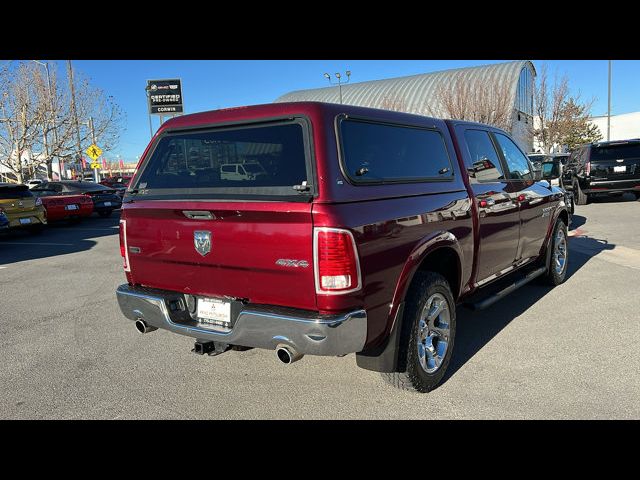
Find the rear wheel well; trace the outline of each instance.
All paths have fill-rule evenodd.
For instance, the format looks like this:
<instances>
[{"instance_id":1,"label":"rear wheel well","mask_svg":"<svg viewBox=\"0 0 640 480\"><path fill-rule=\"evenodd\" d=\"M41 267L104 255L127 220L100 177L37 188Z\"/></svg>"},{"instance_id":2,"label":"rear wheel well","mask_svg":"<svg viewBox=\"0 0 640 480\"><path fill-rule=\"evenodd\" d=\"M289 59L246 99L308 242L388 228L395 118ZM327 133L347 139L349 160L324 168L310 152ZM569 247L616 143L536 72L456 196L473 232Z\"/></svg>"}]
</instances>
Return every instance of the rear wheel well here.
<instances>
[{"instance_id":1,"label":"rear wheel well","mask_svg":"<svg viewBox=\"0 0 640 480\"><path fill-rule=\"evenodd\" d=\"M564 222L567 227L569 226L569 219L568 214L566 210L562 210L564 211L561 211L558 217L560 219Z\"/></svg>"},{"instance_id":2,"label":"rear wheel well","mask_svg":"<svg viewBox=\"0 0 640 480\"><path fill-rule=\"evenodd\" d=\"M429 271L438 273L444 277L449 284L455 300L457 300L459 294L460 280L459 262L457 252L451 248L445 247L441 247L430 253L423 259L417 271Z\"/></svg>"},{"instance_id":3,"label":"rear wheel well","mask_svg":"<svg viewBox=\"0 0 640 480\"><path fill-rule=\"evenodd\" d=\"M406 297L401 299L397 316L398 320L383 344L363 352L356 353L356 360L359 367L374 371L390 373L397 371L398 352L401 329L404 318L404 306L407 301ZM453 248L444 246L430 252L421 262L412 279L410 284L407 288L407 293L411 291L411 285L424 277L417 272L432 272L440 274L448 283L455 303L458 297L460 289L460 264L458 254Z\"/></svg>"}]
</instances>

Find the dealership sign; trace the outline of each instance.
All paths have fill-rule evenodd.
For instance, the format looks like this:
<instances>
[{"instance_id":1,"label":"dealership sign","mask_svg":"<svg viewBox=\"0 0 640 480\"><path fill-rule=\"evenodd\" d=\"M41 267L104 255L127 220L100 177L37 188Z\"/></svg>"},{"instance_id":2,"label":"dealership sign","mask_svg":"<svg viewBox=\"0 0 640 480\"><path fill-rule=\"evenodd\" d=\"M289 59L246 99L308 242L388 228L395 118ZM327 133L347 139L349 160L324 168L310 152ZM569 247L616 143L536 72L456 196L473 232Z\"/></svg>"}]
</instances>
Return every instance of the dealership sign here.
<instances>
[{"instance_id":1,"label":"dealership sign","mask_svg":"<svg viewBox=\"0 0 640 480\"><path fill-rule=\"evenodd\" d=\"M166 79L162 80L148 80L146 89L147 91L149 107L149 114L169 115L177 113L183 113L183 101L181 89L181 80L177 79Z\"/></svg>"}]
</instances>

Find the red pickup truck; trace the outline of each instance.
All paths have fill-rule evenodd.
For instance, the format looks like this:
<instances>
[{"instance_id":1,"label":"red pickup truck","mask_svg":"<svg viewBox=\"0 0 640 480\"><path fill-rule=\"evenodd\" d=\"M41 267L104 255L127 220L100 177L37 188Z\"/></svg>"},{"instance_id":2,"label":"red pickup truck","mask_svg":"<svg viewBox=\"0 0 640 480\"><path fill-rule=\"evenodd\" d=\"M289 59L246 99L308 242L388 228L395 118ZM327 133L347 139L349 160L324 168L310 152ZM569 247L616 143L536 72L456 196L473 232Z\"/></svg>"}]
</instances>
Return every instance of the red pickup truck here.
<instances>
[{"instance_id":1,"label":"red pickup truck","mask_svg":"<svg viewBox=\"0 0 640 480\"><path fill-rule=\"evenodd\" d=\"M456 304L465 303L482 309L538 276L555 285L563 282L567 271L567 227L570 219L563 191L536 177L526 155L505 132L487 125L343 105L304 102L269 104L178 116L164 123L145 151L124 199L120 223L120 249L128 282L116 290L122 312L142 334L161 328L195 338L195 353L216 355L231 349L261 348L275 350L280 361L291 364L305 354L335 356L355 353L358 366L379 372L394 386L426 393L439 384L451 359L456 329Z\"/></svg>"}]
</instances>

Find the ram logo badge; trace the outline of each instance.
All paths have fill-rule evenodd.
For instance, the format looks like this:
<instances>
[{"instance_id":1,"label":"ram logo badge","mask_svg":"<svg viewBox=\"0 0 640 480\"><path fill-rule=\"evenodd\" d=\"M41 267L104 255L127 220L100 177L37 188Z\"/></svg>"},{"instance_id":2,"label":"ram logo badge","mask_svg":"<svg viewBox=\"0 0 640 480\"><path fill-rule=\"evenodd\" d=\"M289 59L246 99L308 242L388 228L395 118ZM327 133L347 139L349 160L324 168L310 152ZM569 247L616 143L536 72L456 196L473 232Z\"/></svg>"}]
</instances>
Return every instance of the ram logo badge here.
<instances>
[{"instance_id":1,"label":"ram logo badge","mask_svg":"<svg viewBox=\"0 0 640 480\"><path fill-rule=\"evenodd\" d=\"M211 248L211 231L194 231L194 245L196 250L200 255L205 256L210 252Z\"/></svg>"}]
</instances>

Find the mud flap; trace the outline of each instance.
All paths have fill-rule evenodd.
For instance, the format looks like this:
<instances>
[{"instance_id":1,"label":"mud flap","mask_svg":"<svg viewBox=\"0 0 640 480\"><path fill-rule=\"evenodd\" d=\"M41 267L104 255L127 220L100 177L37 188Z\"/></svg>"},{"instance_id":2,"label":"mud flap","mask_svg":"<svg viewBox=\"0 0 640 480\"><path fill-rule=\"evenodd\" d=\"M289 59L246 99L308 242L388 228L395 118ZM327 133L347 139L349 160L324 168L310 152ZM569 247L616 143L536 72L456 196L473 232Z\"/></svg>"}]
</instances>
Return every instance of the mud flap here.
<instances>
[{"instance_id":1,"label":"mud flap","mask_svg":"<svg viewBox=\"0 0 640 480\"><path fill-rule=\"evenodd\" d=\"M399 307L396 316L393 327L385 342L378 346L356 354L356 362L359 367L368 370L384 373L391 373L396 371L401 327L405 303L403 301Z\"/></svg>"}]
</instances>

